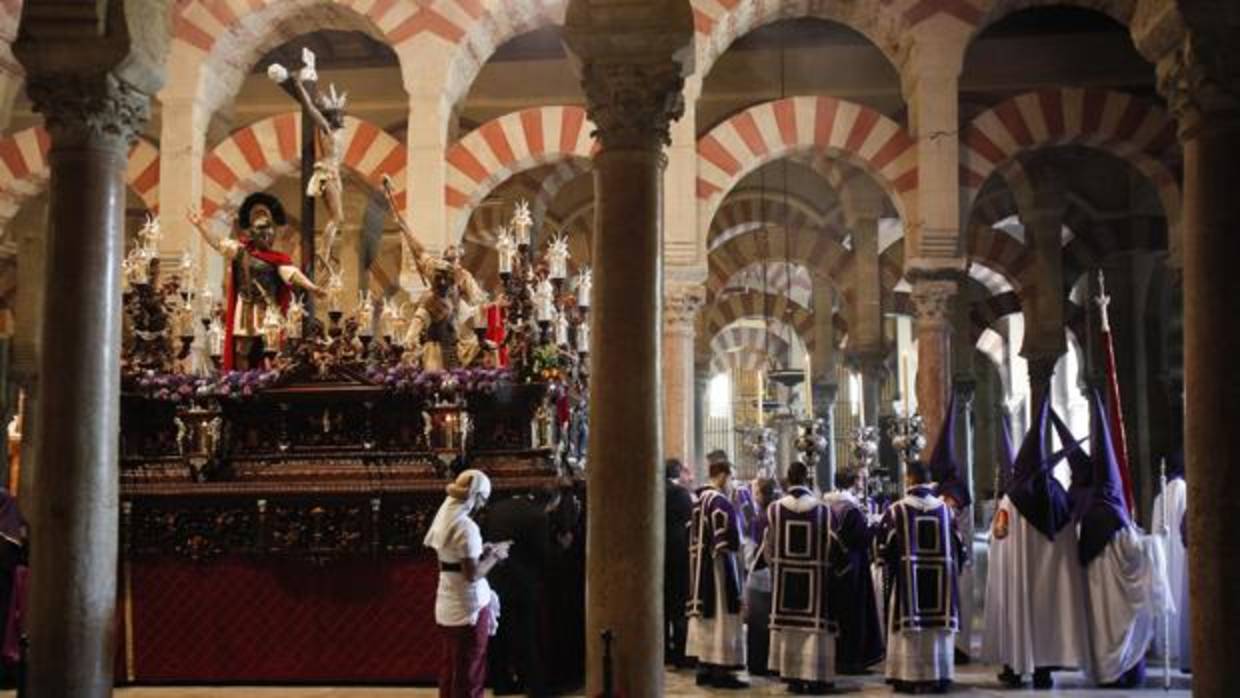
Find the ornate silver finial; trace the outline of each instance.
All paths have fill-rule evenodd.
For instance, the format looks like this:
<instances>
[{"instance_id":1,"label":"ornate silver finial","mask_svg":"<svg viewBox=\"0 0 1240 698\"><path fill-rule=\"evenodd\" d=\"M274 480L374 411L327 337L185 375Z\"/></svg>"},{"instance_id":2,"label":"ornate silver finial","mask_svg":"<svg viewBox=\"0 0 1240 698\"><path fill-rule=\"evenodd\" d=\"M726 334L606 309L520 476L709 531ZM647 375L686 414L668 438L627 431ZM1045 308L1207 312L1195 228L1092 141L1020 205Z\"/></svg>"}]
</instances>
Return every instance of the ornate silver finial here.
<instances>
[{"instance_id":1,"label":"ornate silver finial","mask_svg":"<svg viewBox=\"0 0 1240 698\"><path fill-rule=\"evenodd\" d=\"M1111 300L1105 289L1105 279L1104 272L1100 269L1098 272L1098 296L1093 299L1100 311L1101 327L1103 332L1109 333L1110 331L1108 307Z\"/></svg>"}]
</instances>

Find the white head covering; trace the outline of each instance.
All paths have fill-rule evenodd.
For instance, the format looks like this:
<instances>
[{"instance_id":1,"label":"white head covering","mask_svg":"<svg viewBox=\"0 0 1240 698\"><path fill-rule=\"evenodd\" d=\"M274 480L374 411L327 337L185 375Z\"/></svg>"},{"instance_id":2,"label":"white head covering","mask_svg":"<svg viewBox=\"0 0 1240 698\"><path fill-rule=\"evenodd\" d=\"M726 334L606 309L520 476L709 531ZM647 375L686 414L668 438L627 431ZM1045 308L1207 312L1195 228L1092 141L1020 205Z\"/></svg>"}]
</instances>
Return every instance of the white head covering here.
<instances>
[{"instance_id":1,"label":"white head covering","mask_svg":"<svg viewBox=\"0 0 1240 698\"><path fill-rule=\"evenodd\" d=\"M423 541L424 545L439 551L444 546L459 519L467 518L478 502L487 500L491 493L491 481L482 471L470 469L460 473L455 481L446 485L447 496L438 511Z\"/></svg>"}]
</instances>

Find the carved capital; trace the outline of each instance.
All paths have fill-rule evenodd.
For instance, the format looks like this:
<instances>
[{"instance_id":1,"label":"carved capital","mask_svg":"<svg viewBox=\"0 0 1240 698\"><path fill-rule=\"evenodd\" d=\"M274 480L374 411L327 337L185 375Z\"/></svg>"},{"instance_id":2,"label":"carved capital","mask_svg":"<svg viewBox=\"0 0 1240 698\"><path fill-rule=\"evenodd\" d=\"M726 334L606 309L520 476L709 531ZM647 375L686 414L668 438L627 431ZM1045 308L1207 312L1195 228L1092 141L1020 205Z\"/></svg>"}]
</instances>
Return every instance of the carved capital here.
<instances>
[{"instance_id":1,"label":"carved capital","mask_svg":"<svg viewBox=\"0 0 1240 698\"><path fill-rule=\"evenodd\" d=\"M150 111L150 97L109 73L87 75L59 73L30 75L26 88L36 112L42 114L55 145L83 145L88 143L98 146L127 148L146 125Z\"/></svg>"},{"instance_id":2,"label":"carved capital","mask_svg":"<svg viewBox=\"0 0 1240 698\"><path fill-rule=\"evenodd\" d=\"M1178 120L1182 139L1192 136L1204 115L1215 113L1234 113L1240 111L1240 50L1232 46L1220 46L1193 32L1188 32L1177 47L1163 56L1156 65L1158 89L1166 99L1170 110Z\"/></svg>"},{"instance_id":3,"label":"carved capital","mask_svg":"<svg viewBox=\"0 0 1240 698\"><path fill-rule=\"evenodd\" d=\"M683 86L684 82L681 66L673 61L646 64L600 61L582 65L582 82L588 104L588 115L597 127L594 134L604 148L657 150L670 144L670 125L684 114Z\"/></svg>"},{"instance_id":4,"label":"carved capital","mask_svg":"<svg viewBox=\"0 0 1240 698\"><path fill-rule=\"evenodd\" d=\"M705 301L705 289L699 284L669 284L663 294L664 326L670 330L680 330L692 333L697 314Z\"/></svg>"},{"instance_id":5,"label":"carved capital","mask_svg":"<svg viewBox=\"0 0 1240 698\"><path fill-rule=\"evenodd\" d=\"M915 282L911 296L918 325L939 328L945 328L949 326L952 318L952 310L951 301L957 291L957 283L953 280L934 279Z\"/></svg>"}]
</instances>

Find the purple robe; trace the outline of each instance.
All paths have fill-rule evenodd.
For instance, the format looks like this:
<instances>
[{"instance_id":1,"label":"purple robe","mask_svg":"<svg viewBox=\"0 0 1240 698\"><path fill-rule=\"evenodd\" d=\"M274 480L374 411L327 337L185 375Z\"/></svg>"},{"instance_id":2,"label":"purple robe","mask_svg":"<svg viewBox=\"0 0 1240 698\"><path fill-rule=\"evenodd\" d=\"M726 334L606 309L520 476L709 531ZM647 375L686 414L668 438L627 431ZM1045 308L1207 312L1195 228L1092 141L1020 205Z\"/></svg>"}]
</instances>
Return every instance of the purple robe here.
<instances>
[{"instance_id":1,"label":"purple robe","mask_svg":"<svg viewBox=\"0 0 1240 698\"><path fill-rule=\"evenodd\" d=\"M828 598L828 564L832 552L830 510L820 502L805 512L793 511L776 501L768 507L769 530L766 537L772 573L773 599L770 628L836 632L829 613ZM790 489L788 494L797 497L814 497L808 489L798 486Z\"/></svg>"},{"instance_id":2,"label":"purple robe","mask_svg":"<svg viewBox=\"0 0 1240 698\"><path fill-rule=\"evenodd\" d=\"M834 567L830 576L828 598L833 600L832 612L839 629L836 660L837 670L843 673L857 673L884 659L885 648L870 562L870 547L873 536L866 513L855 499L842 493L833 493L827 496L832 512L832 522L838 544L840 563Z\"/></svg>"},{"instance_id":3,"label":"purple robe","mask_svg":"<svg viewBox=\"0 0 1240 698\"><path fill-rule=\"evenodd\" d=\"M694 507L690 524L690 598L687 604L687 615L714 618L716 606L716 595L723 593L726 612L739 614L741 602L741 578L736 556L740 548L740 525L736 511L728 497L712 487L703 488ZM723 589L716 589L713 565L717 558L722 560L724 569Z\"/></svg>"},{"instance_id":4,"label":"purple robe","mask_svg":"<svg viewBox=\"0 0 1240 698\"><path fill-rule=\"evenodd\" d=\"M959 605L957 583L958 566L961 559L960 542L953 533L954 527L948 506L934 496L929 486L917 486L909 489L908 496L892 505L885 514L881 526L882 551L885 564L893 572L894 588L891 600L892 630L957 630L959 623ZM934 504L925 510L909 502L911 498L929 499Z\"/></svg>"}]
</instances>

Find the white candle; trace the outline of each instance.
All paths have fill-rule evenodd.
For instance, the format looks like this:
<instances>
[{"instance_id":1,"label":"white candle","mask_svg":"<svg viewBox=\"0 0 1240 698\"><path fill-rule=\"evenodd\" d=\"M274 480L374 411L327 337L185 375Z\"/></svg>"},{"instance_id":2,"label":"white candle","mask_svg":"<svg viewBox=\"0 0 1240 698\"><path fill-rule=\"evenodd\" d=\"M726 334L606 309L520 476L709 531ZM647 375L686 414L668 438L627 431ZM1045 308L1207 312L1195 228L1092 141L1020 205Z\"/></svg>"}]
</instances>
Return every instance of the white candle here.
<instances>
[{"instance_id":1,"label":"white candle","mask_svg":"<svg viewBox=\"0 0 1240 698\"><path fill-rule=\"evenodd\" d=\"M499 274L512 274L517 244L508 230L504 230L498 239L496 248L499 260Z\"/></svg>"},{"instance_id":2,"label":"white candle","mask_svg":"<svg viewBox=\"0 0 1240 698\"><path fill-rule=\"evenodd\" d=\"M552 241L548 251L548 258L549 276L553 279L561 280L567 277L567 262L569 256L566 239L562 236L558 236Z\"/></svg>"},{"instance_id":3,"label":"white candle","mask_svg":"<svg viewBox=\"0 0 1240 698\"><path fill-rule=\"evenodd\" d=\"M580 308L589 308L591 303L592 283L592 272L588 267L578 274L577 297L577 303Z\"/></svg>"},{"instance_id":4,"label":"white candle","mask_svg":"<svg viewBox=\"0 0 1240 698\"><path fill-rule=\"evenodd\" d=\"M586 353L590 351L590 327L588 322L583 322L578 326L577 343L577 350L582 353Z\"/></svg>"},{"instance_id":5,"label":"white candle","mask_svg":"<svg viewBox=\"0 0 1240 698\"><path fill-rule=\"evenodd\" d=\"M569 322L564 312L557 313L555 324L555 343L559 346L568 346L569 342L568 334L569 330Z\"/></svg>"}]
</instances>

